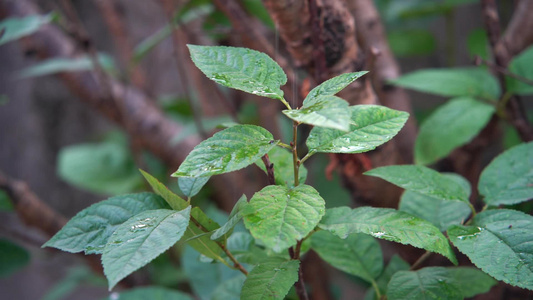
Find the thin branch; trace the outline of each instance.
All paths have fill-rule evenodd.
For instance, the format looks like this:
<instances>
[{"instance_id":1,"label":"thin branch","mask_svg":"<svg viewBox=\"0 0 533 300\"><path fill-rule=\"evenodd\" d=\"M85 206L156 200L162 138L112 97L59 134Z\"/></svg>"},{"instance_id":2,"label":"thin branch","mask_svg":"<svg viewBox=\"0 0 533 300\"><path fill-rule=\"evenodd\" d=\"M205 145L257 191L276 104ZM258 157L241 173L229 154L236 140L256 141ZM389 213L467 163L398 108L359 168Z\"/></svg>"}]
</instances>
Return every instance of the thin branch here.
<instances>
[{"instance_id":1,"label":"thin branch","mask_svg":"<svg viewBox=\"0 0 533 300\"><path fill-rule=\"evenodd\" d=\"M264 164L267 171L267 174L269 185L275 185L274 165L274 164L270 162L268 154L265 154L262 158L262 160Z\"/></svg>"},{"instance_id":2,"label":"thin branch","mask_svg":"<svg viewBox=\"0 0 533 300\"><path fill-rule=\"evenodd\" d=\"M309 296L308 296L303 277L303 273L301 263L298 272L298 280L295 284L294 286L297 294L300 300L309 300ZM288 251L291 258L292 259L296 260L300 260L300 257L296 255L296 253L293 247L290 247Z\"/></svg>"},{"instance_id":3,"label":"thin branch","mask_svg":"<svg viewBox=\"0 0 533 300\"><path fill-rule=\"evenodd\" d=\"M413 270L415 270L423 263L432 255L432 252L427 251L422 255L420 256L410 268L411 272Z\"/></svg>"},{"instance_id":4,"label":"thin branch","mask_svg":"<svg viewBox=\"0 0 533 300\"><path fill-rule=\"evenodd\" d=\"M533 80L527 78L516 74L510 71L506 68L504 68L480 57L481 56L475 56L474 61L475 59L475 64L478 65L482 64L486 65L497 72L509 77L516 79L526 84L531 85L533 86Z\"/></svg>"}]
</instances>

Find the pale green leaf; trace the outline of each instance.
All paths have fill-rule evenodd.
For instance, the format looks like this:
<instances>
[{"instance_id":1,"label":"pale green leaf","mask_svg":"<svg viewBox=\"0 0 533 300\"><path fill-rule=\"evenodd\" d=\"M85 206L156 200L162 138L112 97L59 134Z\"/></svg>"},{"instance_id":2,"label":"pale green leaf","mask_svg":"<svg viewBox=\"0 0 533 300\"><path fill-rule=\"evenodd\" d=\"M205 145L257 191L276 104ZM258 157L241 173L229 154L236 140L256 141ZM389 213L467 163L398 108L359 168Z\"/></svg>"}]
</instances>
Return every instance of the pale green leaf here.
<instances>
[{"instance_id":1,"label":"pale green leaf","mask_svg":"<svg viewBox=\"0 0 533 300\"><path fill-rule=\"evenodd\" d=\"M419 300L426 300L433 299L438 300L442 299L453 300L461 300L464 298L459 287L450 273L447 268L441 267L429 267L415 271L401 271L396 273L392 278L387 287L387 299L394 300L402 300L406 299Z\"/></svg>"},{"instance_id":2,"label":"pale green leaf","mask_svg":"<svg viewBox=\"0 0 533 300\"><path fill-rule=\"evenodd\" d=\"M211 240L215 240L219 239L224 236L231 231L232 231L236 224L242 219L242 215L241 211L247 203L247 199L245 195L242 195L233 208L230 214L228 221L223 225L219 228L214 231L211 235Z\"/></svg>"},{"instance_id":3,"label":"pale green leaf","mask_svg":"<svg viewBox=\"0 0 533 300\"><path fill-rule=\"evenodd\" d=\"M59 57L47 59L25 69L21 70L18 74L18 78L24 78L41 76L50 75L62 72L71 72L92 70L94 66L89 56L83 56L75 58L63 58ZM106 54L100 53L97 58L99 63L105 71L113 73L116 68L113 58Z\"/></svg>"},{"instance_id":4,"label":"pale green leaf","mask_svg":"<svg viewBox=\"0 0 533 300\"><path fill-rule=\"evenodd\" d=\"M283 100L283 92L279 88L287 82L287 77L279 65L266 54L253 50L245 48L218 46L206 46L188 45L192 59L196 66L210 79L222 85L257 95Z\"/></svg>"},{"instance_id":5,"label":"pale green leaf","mask_svg":"<svg viewBox=\"0 0 533 300\"><path fill-rule=\"evenodd\" d=\"M192 297L182 292L158 286L148 286L144 287L140 287L132 289L114 293L107 298L109 300L148 300L146 299L155 300L166 300L170 299L175 300L192 300Z\"/></svg>"},{"instance_id":6,"label":"pale green leaf","mask_svg":"<svg viewBox=\"0 0 533 300\"><path fill-rule=\"evenodd\" d=\"M353 233L349 235L344 240L327 231L320 231L315 233L311 237L311 248L325 261L336 268L352 275L362 278L368 282L372 282L382 272L383 266L383 261L381 249L379 243L372 237L365 234Z\"/></svg>"},{"instance_id":7,"label":"pale green leaf","mask_svg":"<svg viewBox=\"0 0 533 300\"><path fill-rule=\"evenodd\" d=\"M274 165L274 173L275 181L276 185L282 185L290 187L294 187L294 175L292 159L292 152L284 148L278 147L273 147L268 153L269 158L270 162ZM302 164L299 169L299 183L305 183L307 176L308 172L305 166ZM256 165L264 171L267 171L264 164L262 160L256 162Z\"/></svg>"},{"instance_id":8,"label":"pale green leaf","mask_svg":"<svg viewBox=\"0 0 533 300\"><path fill-rule=\"evenodd\" d=\"M490 120L495 110L494 106L484 103L468 97L453 99L436 109L422 124L415 143L415 161L419 164L431 164L447 156L455 149L466 144L474 138L486 125Z\"/></svg>"},{"instance_id":9,"label":"pale green leaf","mask_svg":"<svg viewBox=\"0 0 533 300\"><path fill-rule=\"evenodd\" d=\"M436 40L433 33L428 30L420 29L403 29L399 30L391 30L387 36L391 49L396 56L401 57L418 56L429 55L435 52L436 46Z\"/></svg>"},{"instance_id":10,"label":"pale green leaf","mask_svg":"<svg viewBox=\"0 0 533 300\"><path fill-rule=\"evenodd\" d=\"M423 166L409 165L397 165L393 166L381 167L365 172L366 175L378 177L383 179L407 190L419 193L424 195L442 200L451 201L460 201L468 203L469 192L462 187L460 183L433 170Z\"/></svg>"},{"instance_id":11,"label":"pale green leaf","mask_svg":"<svg viewBox=\"0 0 533 300\"><path fill-rule=\"evenodd\" d=\"M376 280L376 283L382 295L386 295L387 290L387 286L390 281L392 277L396 272L401 271L409 270L410 265L399 257L395 253L390 260L387 266L379 276ZM372 287L367 290L364 300L382 300L377 298L375 291L376 290Z\"/></svg>"},{"instance_id":12,"label":"pale green leaf","mask_svg":"<svg viewBox=\"0 0 533 300\"><path fill-rule=\"evenodd\" d=\"M409 214L392 209L384 208L363 207L354 209L347 207L337 207L339 208L328 209L325 215L320 222L319 227L332 233L342 238L346 238L350 234L356 232L369 234L377 238L383 239L410 245L443 255L455 264L457 263L454 253L445 236L441 233L439 229L427 221L420 219Z\"/></svg>"},{"instance_id":13,"label":"pale green leaf","mask_svg":"<svg viewBox=\"0 0 533 300\"><path fill-rule=\"evenodd\" d=\"M0 36L0 45L4 44L34 33L39 30L42 26L50 22L54 18L54 14L49 14L47 15L30 15L25 17L19 18L7 18L0 22L0 33L3 32Z\"/></svg>"},{"instance_id":14,"label":"pale green leaf","mask_svg":"<svg viewBox=\"0 0 533 300\"><path fill-rule=\"evenodd\" d=\"M180 177L195 177L208 176L235 171L243 168L253 163L269 152L278 143L273 138L272 134L262 127L251 125L237 125L221 131L215 134L210 138L202 142L194 148L176 172L171 176Z\"/></svg>"},{"instance_id":15,"label":"pale green leaf","mask_svg":"<svg viewBox=\"0 0 533 300\"><path fill-rule=\"evenodd\" d=\"M106 142L97 144L81 144L62 148L59 154L57 167L59 176L67 182L81 188L97 193L116 195L131 192L142 183L142 179L137 172L134 160L128 149L123 145L112 142Z\"/></svg>"},{"instance_id":16,"label":"pale green leaf","mask_svg":"<svg viewBox=\"0 0 533 300\"><path fill-rule=\"evenodd\" d=\"M173 210L182 210L189 206L189 203L171 191L154 177L150 174L146 172L141 169L138 169L152 188L155 193L163 198Z\"/></svg>"},{"instance_id":17,"label":"pale green leaf","mask_svg":"<svg viewBox=\"0 0 533 300\"><path fill-rule=\"evenodd\" d=\"M312 129L306 143L310 152L350 153L359 153L372 150L393 138L400 130L407 120L409 115L407 113L390 109L382 106L368 105L358 105L349 107L351 115L350 128L348 132L332 129L316 127Z\"/></svg>"},{"instance_id":18,"label":"pale green leaf","mask_svg":"<svg viewBox=\"0 0 533 300\"><path fill-rule=\"evenodd\" d=\"M276 186L270 185L255 193L248 204L243 207L242 212L244 219L245 226L255 238L263 242L265 246L272 248L276 253L295 245L297 241L303 238L315 228L325 211L325 202L313 187L306 185L300 185L292 189L282 186Z\"/></svg>"},{"instance_id":19,"label":"pale green leaf","mask_svg":"<svg viewBox=\"0 0 533 300\"><path fill-rule=\"evenodd\" d=\"M240 300L240 296L243 285L246 278L243 274L232 278L221 283L213 292L211 300Z\"/></svg>"},{"instance_id":20,"label":"pale green leaf","mask_svg":"<svg viewBox=\"0 0 533 300\"><path fill-rule=\"evenodd\" d=\"M28 264L30 260L30 254L24 248L17 245L6 239L1 238L0 241L0 278L9 276L15 272L19 270Z\"/></svg>"},{"instance_id":21,"label":"pale green leaf","mask_svg":"<svg viewBox=\"0 0 533 300\"><path fill-rule=\"evenodd\" d=\"M473 97L491 100L495 100L499 98L500 94L500 88L497 81L486 69L480 68L456 68L452 69L427 69L413 72L402 76L390 82L402 87L424 92L450 97L468 96Z\"/></svg>"},{"instance_id":22,"label":"pale green leaf","mask_svg":"<svg viewBox=\"0 0 533 300\"><path fill-rule=\"evenodd\" d=\"M446 231L449 226L456 224L463 224L470 214L472 209L464 202L450 201L443 200L427 196L416 192L406 191L402 194L399 206L399 210L403 211L426 220L432 223L442 231ZM444 176L456 181L464 188L466 193L470 196L470 184L466 179L459 175L451 173L443 173Z\"/></svg>"},{"instance_id":23,"label":"pale green leaf","mask_svg":"<svg viewBox=\"0 0 533 300\"><path fill-rule=\"evenodd\" d=\"M483 201L491 206L506 205L510 205L533 199L533 141L513 147L497 157L484 169L480 177L478 186L479 192L484 196Z\"/></svg>"},{"instance_id":24,"label":"pale green leaf","mask_svg":"<svg viewBox=\"0 0 533 300\"><path fill-rule=\"evenodd\" d=\"M298 272L300 261L298 260L285 260L274 258L268 260L254 267L254 268L248 275L244 283L241 293L241 299L252 300L282 300L288 292L293 284L298 280Z\"/></svg>"},{"instance_id":25,"label":"pale green leaf","mask_svg":"<svg viewBox=\"0 0 533 300\"><path fill-rule=\"evenodd\" d=\"M348 73L342 74L332 78L322 83L311 90L306 97L303 102L303 106L306 107L312 106L318 100L320 96L331 96L336 94L360 77L369 72L367 71L359 71L361 72Z\"/></svg>"},{"instance_id":26,"label":"pale green leaf","mask_svg":"<svg viewBox=\"0 0 533 300\"><path fill-rule=\"evenodd\" d=\"M180 189L186 197L194 197L202 188L207 182L210 178L210 176L206 176L204 177L182 177L178 178L178 185Z\"/></svg>"},{"instance_id":27,"label":"pale green leaf","mask_svg":"<svg viewBox=\"0 0 533 300\"><path fill-rule=\"evenodd\" d=\"M523 95L529 95L533 94L533 85L530 83L533 82L533 69L529 66L533 65L533 45L523 51L518 55L513 58L509 65L509 71L514 74L526 79L530 82L528 84L522 80L515 78L507 76L506 79L507 87L508 91L516 94Z\"/></svg>"},{"instance_id":28,"label":"pale green leaf","mask_svg":"<svg viewBox=\"0 0 533 300\"><path fill-rule=\"evenodd\" d=\"M348 102L335 96L319 96L313 100L313 104L305 106L300 109L283 110L284 114L291 119L298 122L321 127L348 131L350 126L350 113L348 107Z\"/></svg>"},{"instance_id":29,"label":"pale green leaf","mask_svg":"<svg viewBox=\"0 0 533 300\"><path fill-rule=\"evenodd\" d=\"M191 221L186 231L182 240L206 257L213 259L221 260L222 259L221 255L222 251L221 247L214 241L210 239L212 232L220 228L219 224L218 224L210 218L198 207L194 207L191 212L191 217L200 224L202 228L199 227L195 222ZM221 245L225 244L222 240Z\"/></svg>"},{"instance_id":30,"label":"pale green leaf","mask_svg":"<svg viewBox=\"0 0 533 300\"><path fill-rule=\"evenodd\" d=\"M101 254L109 238L118 227L132 217L144 211L170 208L161 197L150 193L139 193L113 197L95 204L81 211L75 216L58 232L47 242L42 247L53 247L65 251L74 253L83 251L87 254Z\"/></svg>"},{"instance_id":31,"label":"pale green leaf","mask_svg":"<svg viewBox=\"0 0 533 300\"><path fill-rule=\"evenodd\" d=\"M128 220L118 227L110 238L102 254L102 264L104 268L104 272L109 282L109 289L111 289L121 280L133 272L142 267L161 254L176 243L183 235L188 225L190 217L190 207L181 211L177 211L165 209L154 210L141 212Z\"/></svg>"},{"instance_id":32,"label":"pale green leaf","mask_svg":"<svg viewBox=\"0 0 533 300\"><path fill-rule=\"evenodd\" d=\"M471 226L453 225L448 231L448 235L453 244L472 261L475 265L494 278L515 286L533 290L533 217L518 211L503 209L485 211L476 215Z\"/></svg>"}]
</instances>

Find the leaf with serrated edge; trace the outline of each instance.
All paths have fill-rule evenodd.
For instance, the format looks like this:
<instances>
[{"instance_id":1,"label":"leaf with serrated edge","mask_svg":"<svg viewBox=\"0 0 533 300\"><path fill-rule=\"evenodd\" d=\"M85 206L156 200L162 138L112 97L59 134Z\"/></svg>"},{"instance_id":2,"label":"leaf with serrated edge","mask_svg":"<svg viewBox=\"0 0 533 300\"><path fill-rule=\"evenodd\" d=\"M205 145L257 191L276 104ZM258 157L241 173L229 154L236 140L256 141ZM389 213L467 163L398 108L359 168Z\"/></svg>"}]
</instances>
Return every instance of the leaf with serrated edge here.
<instances>
[{"instance_id":1,"label":"leaf with serrated edge","mask_svg":"<svg viewBox=\"0 0 533 300\"><path fill-rule=\"evenodd\" d=\"M377 238L383 239L410 245L443 255L455 264L458 264L454 254L445 236L433 224L409 214L392 209L382 208L364 207L353 209L353 210L348 207L339 207L328 210L318 226L322 229L327 230L336 235L342 238L346 238L350 234L356 232L369 234Z\"/></svg>"},{"instance_id":2,"label":"leaf with serrated edge","mask_svg":"<svg viewBox=\"0 0 533 300\"><path fill-rule=\"evenodd\" d=\"M272 164L274 164L274 169L275 181L276 185L284 185L290 187L294 187L294 180L292 158L293 160L292 153L287 149L279 147L273 147L268 153L269 159ZM299 183L305 183L306 181L308 171L303 163L299 168ZM264 164L262 160L257 160L256 165L264 171L267 172Z\"/></svg>"},{"instance_id":3,"label":"leaf with serrated edge","mask_svg":"<svg viewBox=\"0 0 533 300\"><path fill-rule=\"evenodd\" d=\"M279 300L284 299L285 296L289 291L291 287L298 279L299 260L286 260L274 258L271 258L266 261L255 266L253 270L250 272L245 281L241 293L241 299L254 300L266 300L264 299Z\"/></svg>"},{"instance_id":4,"label":"leaf with serrated edge","mask_svg":"<svg viewBox=\"0 0 533 300\"><path fill-rule=\"evenodd\" d=\"M312 105L305 106L300 109L283 110L284 114L291 119L298 122L321 127L348 131L350 126L350 114L348 108L348 102L335 96L319 96L314 100Z\"/></svg>"},{"instance_id":5,"label":"leaf with serrated edge","mask_svg":"<svg viewBox=\"0 0 533 300\"><path fill-rule=\"evenodd\" d=\"M221 256L222 250L216 242L210 239L211 233L212 232L220 228L219 224L218 224L207 216L199 207L194 207L191 212L191 216L207 231L203 230L192 221L190 222L182 240L192 247L197 251L206 256L213 259L222 260ZM219 242L223 245L224 241Z\"/></svg>"},{"instance_id":6,"label":"leaf with serrated edge","mask_svg":"<svg viewBox=\"0 0 533 300\"><path fill-rule=\"evenodd\" d=\"M139 193L113 197L94 204L81 211L75 216L58 232L47 242L42 247L53 247L65 251L74 253L83 251L87 254L101 254L109 238L117 228L120 225L135 215L144 211L169 208L162 198L152 193Z\"/></svg>"},{"instance_id":7,"label":"leaf with serrated edge","mask_svg":"<svg viewBox=\"0 0 533 300\"><path fill-rule=\"evenodd\" d=\"M168 189L165 185L160 182L154 177L148 173L140 169L139 170L145 178L152 188L156 194L160 196L175 210L182 210L189 206L189 203Z\"/></svg>"},{"instance_id":8,"label":"leaf with serrated edge","mask_svg":"<svg viewBox=\"0 0 533 300\"><path fill-rule=\"evenodd\" d=\"M241 211L243 207L247 204L247 199L245 195L242 195L235 205L230 214L228 221L222 226L218 229L213 232L210 239L215 240L219 239L225 235L232 230L238 222L242 219L242 215Z\"/></svg>"},{"instance_id":9,"label":"leaf with serrated edge","mask_svg":"<svg viewBox=\"0 0 533 300\"><path fill-rule=\"evenodd\" d=\"M415 143L415 160L417 164L430 164L449 155L456 148L465 144L473 139L486 125L490 120L495 110L494 106L476 100L468 97L463 97L450 100L445 104L437 108L422 124Z\"/></svg>"},{"instance_id":10,"label":"leaf with serrated edge","mask_svg":"<svg viewBox=\"0 0 533 300\"><path fill-rule=\"evenodd\" d=\"M277 141L273 139L272 134L265 129L261 127L253 125L237 125L221 131L215 134L210 138L202 142L194 148L176 172L171 176L178 177L193 177L208 176L230 172L238 170L252 164L276 146Z\"/></svg>"},{"instance_id":11,"label":"leaf with serrated edge","mask_svg":"<svg viewBox=\"0 0 533 300\"><path fill-rule=\"evenodd\" d=\"M209 176L204 176L206 177L182 177L178 178L178 184L180 189L186 197L192 197L196 195L207 182L210 178Z\"/></svg>"},{"instance_id":12,"label":"leaf with serrated edge","mask_svg":"<svg viewBox=\"0 0 533 300\"><path fill-rule=\"evenodd\" d=\"M354 233L350 234L346 239L342 239L327 231L320 231L315 233L311 237L311 246L313 250L317 252L322 259L336 268L352 275L362 278L368 282L372 282L382 272L383 266L383 261L381 249L379 243L372 237L364 234Z\"/></svg>"},{"instance_id":13,"label":"leaf with serrated edge","mask_svg":"<svg viewBox=\"0 0 533 300\"><path fill-rule=\"evenodd\" d=\"M460 300L464 299L459 286L451 275L447 268L441 267L429 267L415 271L400 271L393 275L387 287L387 299L396 300L412 299L415 300L439 299Z\"/></svg>"},{"instance_id":14,"label":"leaf with serrated edge","mask_svg":"<svg viewBox=\"0 0 533 300\"><path fill-rule=\"evenodd\" d=\"M102 264L104 268L104 272L109 282L109 289L111 289L121 280L133 272L145 265L165 251L177 242L183 235L188 225L190 217L190 206L181 211L164 209L148 211L143 212L133 217L118 227L109 240L102 254Z\"/></svg>"},{"instance_id":15,"label":"leaf with serrated edge","mask_svg":"<svg viewBox=\"0 0 533 300\"><path fill-rule=\"evenodd\" d=\"M279 88L287 82L287 77L279 65L266 54L253 50L245 48L218 46L206 46L188 45L192 60L199 69L210 79L222 85L257 95L277 99L283 99L283 92Z\"/></svg>"},{"instance_id":16,"label":"leaf with serrated edge","mask_svg":"<svg viewBox=\"0 0 533 300\"><path fill-rule=\"evenodd\" d=\"M453 225L448 231L451 242L479 268L496 279L515 286L533 290L533 217L518 211L502 209L485 211L476 215L471 226Z\"/></svg>"},{"instance_id":17,"label":"leaf with serrated edge","mask_svg":"<svg viewBox=\"0 0 533 300\"><path fill-rule=\"evenodd\" d=\"M313 105L317 100L319 96L334 95L336 94L360 77L369 72L367 71L359 71L361 72L348 73L342 74L332 78L322 83L311 90L306 97L303 102L303 106L306 107Z\"/></svg>"},{"instance_id":18,"label":"leaf with serrated edge","mask_svg":"<svg viewBox=\"0 0 533 300\"><path fill-rule=\"evenodd\" d=\"M410 265L399 257L398 255L393 255L389 261L388 265L378 277L376 280L376 283L382 295L386 295L387 290L387 286L391 278L396 272L401 271L405 271L410 269ZM367 289L364 300L379 300L376 295L374 287Z\"/></svg>"},{"instance_id":19,"label":"leaf with serrated edge","mask_svg":"<svg viewBox=\"0 0 533 300\"><path fill-rule=\"evenodd\" d=\"M372 150L393 138L400 130L408 119L408 113L394 110L382 106L370 105L356 105L349 107L351 115L350 128L348 132L333 129L316 127L312 129L306 143L310 152L345 153L360 153Z\"/></svg>"},{"instance_id":20,"label":"leaf with serrated edge","mask_svg":"<svg viewBox=\"0 0 533 300\"><path fill-rule=\"evenodd\" d=\"M290 189L286 187L270 185L255 193L248 204L243 207L242 212L244 219L244 224L254 237L262 241L264 245L278 252L295 245L297 241L303 238L315 228L325 211L325 202L313 187L306 185L300 185L294 188Z\"/></svg>"},{"instance_id":21,"label":"leaf with serrated edge","mask_svg":"<svg viewBox=\"0 0 533 300\"><path fill-rule=\"evenodd\" d=\"M409 191L417 192L421 194L443 200L452 201L460 201L468 203L468 193L459 183L427 167L414 165L396 165L394 166L389 166L376 168L364 173L366 175L378 177Z\"/></svg>"},{"instance_id":22,"label":"leaf with serrated edge","mask_svg":"<svg viewBox=\"0 0 533 300\"><path fill-rule=\"evenodd\" d=\"M484 202L492 206L516 204L522 202L527 201L533 198L533 142L531 142L513 147L497 157L485 168L481 174L479 181L478 188L483 197Z\"/></svg>"}]
</instances>

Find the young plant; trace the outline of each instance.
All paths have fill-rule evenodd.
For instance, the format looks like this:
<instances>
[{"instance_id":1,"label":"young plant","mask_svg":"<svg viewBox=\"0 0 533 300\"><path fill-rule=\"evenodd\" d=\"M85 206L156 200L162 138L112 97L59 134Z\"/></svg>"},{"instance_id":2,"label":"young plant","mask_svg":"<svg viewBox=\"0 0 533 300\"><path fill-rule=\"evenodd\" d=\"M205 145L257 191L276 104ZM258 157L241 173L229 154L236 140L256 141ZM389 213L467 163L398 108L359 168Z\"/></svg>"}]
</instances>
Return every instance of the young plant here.
<instances>
[{"instance_id":1,"label":"young plant","mask_svg":"<svg viewBox=\"0 0 533 300\"><path fill-rule=\"evenodd\" d=\"M122 279L148 263L178 242L186 243L201 255L202 261L222 264L241 273L238 277L234 276L202 295L201 299L223 299L222 292L230 291L242 299L284 299L294 284L299 299L307 299L300 262L306 251L311 249L332 266L366 281L372 288L368 296L373 298L404 299L420 299L431 293L436 298L459 299L485 292L496 282L476 268L434 267L409 272L409 265L396 257L385 268L380 247L375 238L406 244L445 256L454 264L458 262L448 240L442 232L446 230L452 243L484 271L495 278L517 286L533 289L533 271L532 217L514 210L485 210L478 214L468 202L470 187L458 175L444 175L422 166L396 166L379 168L366 173L385 179L406 189L400 210L366 207L352 209L344 206L325 210L325 201L312 186L305 184L305 162L316 153L360 153L372 150L393 138L406 122L409 114L380 106L368 105L351 105L334 95L367 72L342 74L315 87L304 100L301 108L293 108L284 98L280 87L286 83L286 76L280 67L265 54L245 48L196 46L189 45L192 60L207 77L225 86L280 101L288 108L282 112L293 121L293 136L290 142L280 141L264 128L253 125L235 125L219 132L196 146L174 174L187 200L173 193L148 173L140 171L156 193L142 193L113 197L93 205L79 213L45 245L67 251L102 255L102 264L111 289ZM191 200L212 176L242 169L255 163L263 164L270 184L253 195L249 201L243 196L235 205L226 223L221 226L198 207L191 206ZM513 163L513 168L503 167L510 174L505 182L496 180L501 165L520 157L533 157L533 144L525 144L498 157L483 173L479 188L489 206L518 203L532 197L530 175L531 161L527 168ZM301 159L298 154L298 126L303 123L314 126L306 141L308 152ZM204 277L212 276L207 272L194 275L198 281L191 280L192 289ZM463 225L471 211L475 217ZM245 230L235 227L243 220ZM184 267L191 263L191 259L184 259ZM186 249L183 255L188 257L191 253ZM142 295L149 293L145 288Z\"/></svg>"}]
</instances>

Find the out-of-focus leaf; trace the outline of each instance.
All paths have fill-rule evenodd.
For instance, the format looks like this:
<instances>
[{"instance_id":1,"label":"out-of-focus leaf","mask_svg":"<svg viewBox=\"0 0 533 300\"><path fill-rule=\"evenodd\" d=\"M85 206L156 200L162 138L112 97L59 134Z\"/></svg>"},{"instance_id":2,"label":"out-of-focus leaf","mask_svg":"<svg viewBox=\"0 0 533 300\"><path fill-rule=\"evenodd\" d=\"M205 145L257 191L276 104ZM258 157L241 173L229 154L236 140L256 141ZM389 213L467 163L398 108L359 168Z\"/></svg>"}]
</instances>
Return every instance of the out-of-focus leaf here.
<instances>
[{"instance_id":1,"label":"out-of-focus leaf","mask_svg":"<svg viewBox=\"0 0 533 300\"><path fill-rule=\"evenodd\" d=\"M207 182L210 178L209 176L204 176L206 177L182 177L178 178L178 184L180 188L180 190L184 193L186 197L192 197L196 195Z\"/></svg>"},{"instance_id":2,"label":"out-of-focus leaf","mask_svg":"<svg viewBox=\"0 0 533 300\"><path fill-rule=\"evenodd\" d=\"M119 292L115 292L111 294L107 300L149 300L170 300L168 299L177 300L193 300L193 298L186 294L179 291L157 286L149 286L145 287L140 287L132 289Z\"/></svg>"},{"instance_id":3,"label":"out-of-focus leaf","mask_svg":"<svg viewBox=\"0 0 533 300\"><path fill-rule=\"evenodd\" d=\"M93 64L91 60L87 55L75 58L65 58L57 57L48 59L22 70L18 74L18 78L24 78L41 76L50 75L62 72L71 72L93 70ZM110 73L115 73L117 69L112 57L101 52L98 56L98 62L102 67L102 68Z\"/></svg>"},{"instance_id":4,"label":"out-of-focus leaf","mask_svg":"<svg viewBox=\"0 0 533 300\"><path fill-rule=\"evenodd\" d=\"M13 211L14 208L12 203L8 195L4 191L0 190L0 212L3 211Z\"/></svg>"},{"instance_id":5,"label":"out-of-focus leaf","mask_svg":"<svg viewBox=\"0 0 533 300\"><path fill-rule=\"evenodd\" d=\"M0 33L3 32L0 36L0 45L4 44L9 42L23 37L32 34L38 30L42 26L50 22L55 18L55 14L53 13L46 15L32 15L20 18L6 18L0 22Z\"/></svg>"},{"instance_id":6,"label":"out-of-focus leaf","mask_svg":"<svg viewBox=\"0 0 533 300\"><path fill-rule=\"evenodd\" d=\"M28 264L30 260L30 254L23 248L13 243L6 239L0 239L0 277L6 277L10 275L19 270Z\"/></svg>"},{"instance_id":7,"label":"out-of-focus leaf","mask_svg":"<svg viewBox=\"0 0 533 300\"><path fill-rule=\"evenodd\" d=\"M509 65L509 71L528 80L529 83L524 82L521 80L507 76L506 79L508 91L521 95L529 95L533 94L533 85L530 83L533 82L533 71L530 67L533 63L533 46L531 46L513 58Z\"/></svg>"},{"instance_id":8,"label":"out-of-focus leaf","mask_svg":"<svg viewBox=\"0 0 533 300\"><path fill-rule=\"evenodd\" d=\"M468 34L467 41L467 48L470 56L473 57L477 55L483 59L487 60L490 58L489 53L489 49L488 38L485 30L481 29L482 28L478 28L473 30Z\"/></svg>"},{"instance_id":9,"label":"out-of-focus leaf","mask_svg":"<svg viewBox=\"0 0 533 300\"><path fill-rule=\"evenodd\" d=\"M435 39L432 33L427 30L415 29L409 30L394 30L388 33L388 39L391 49L395 55L404 57L415 56L430 55L435 51L436 45Z\"/></svg>"}]
</instances>

